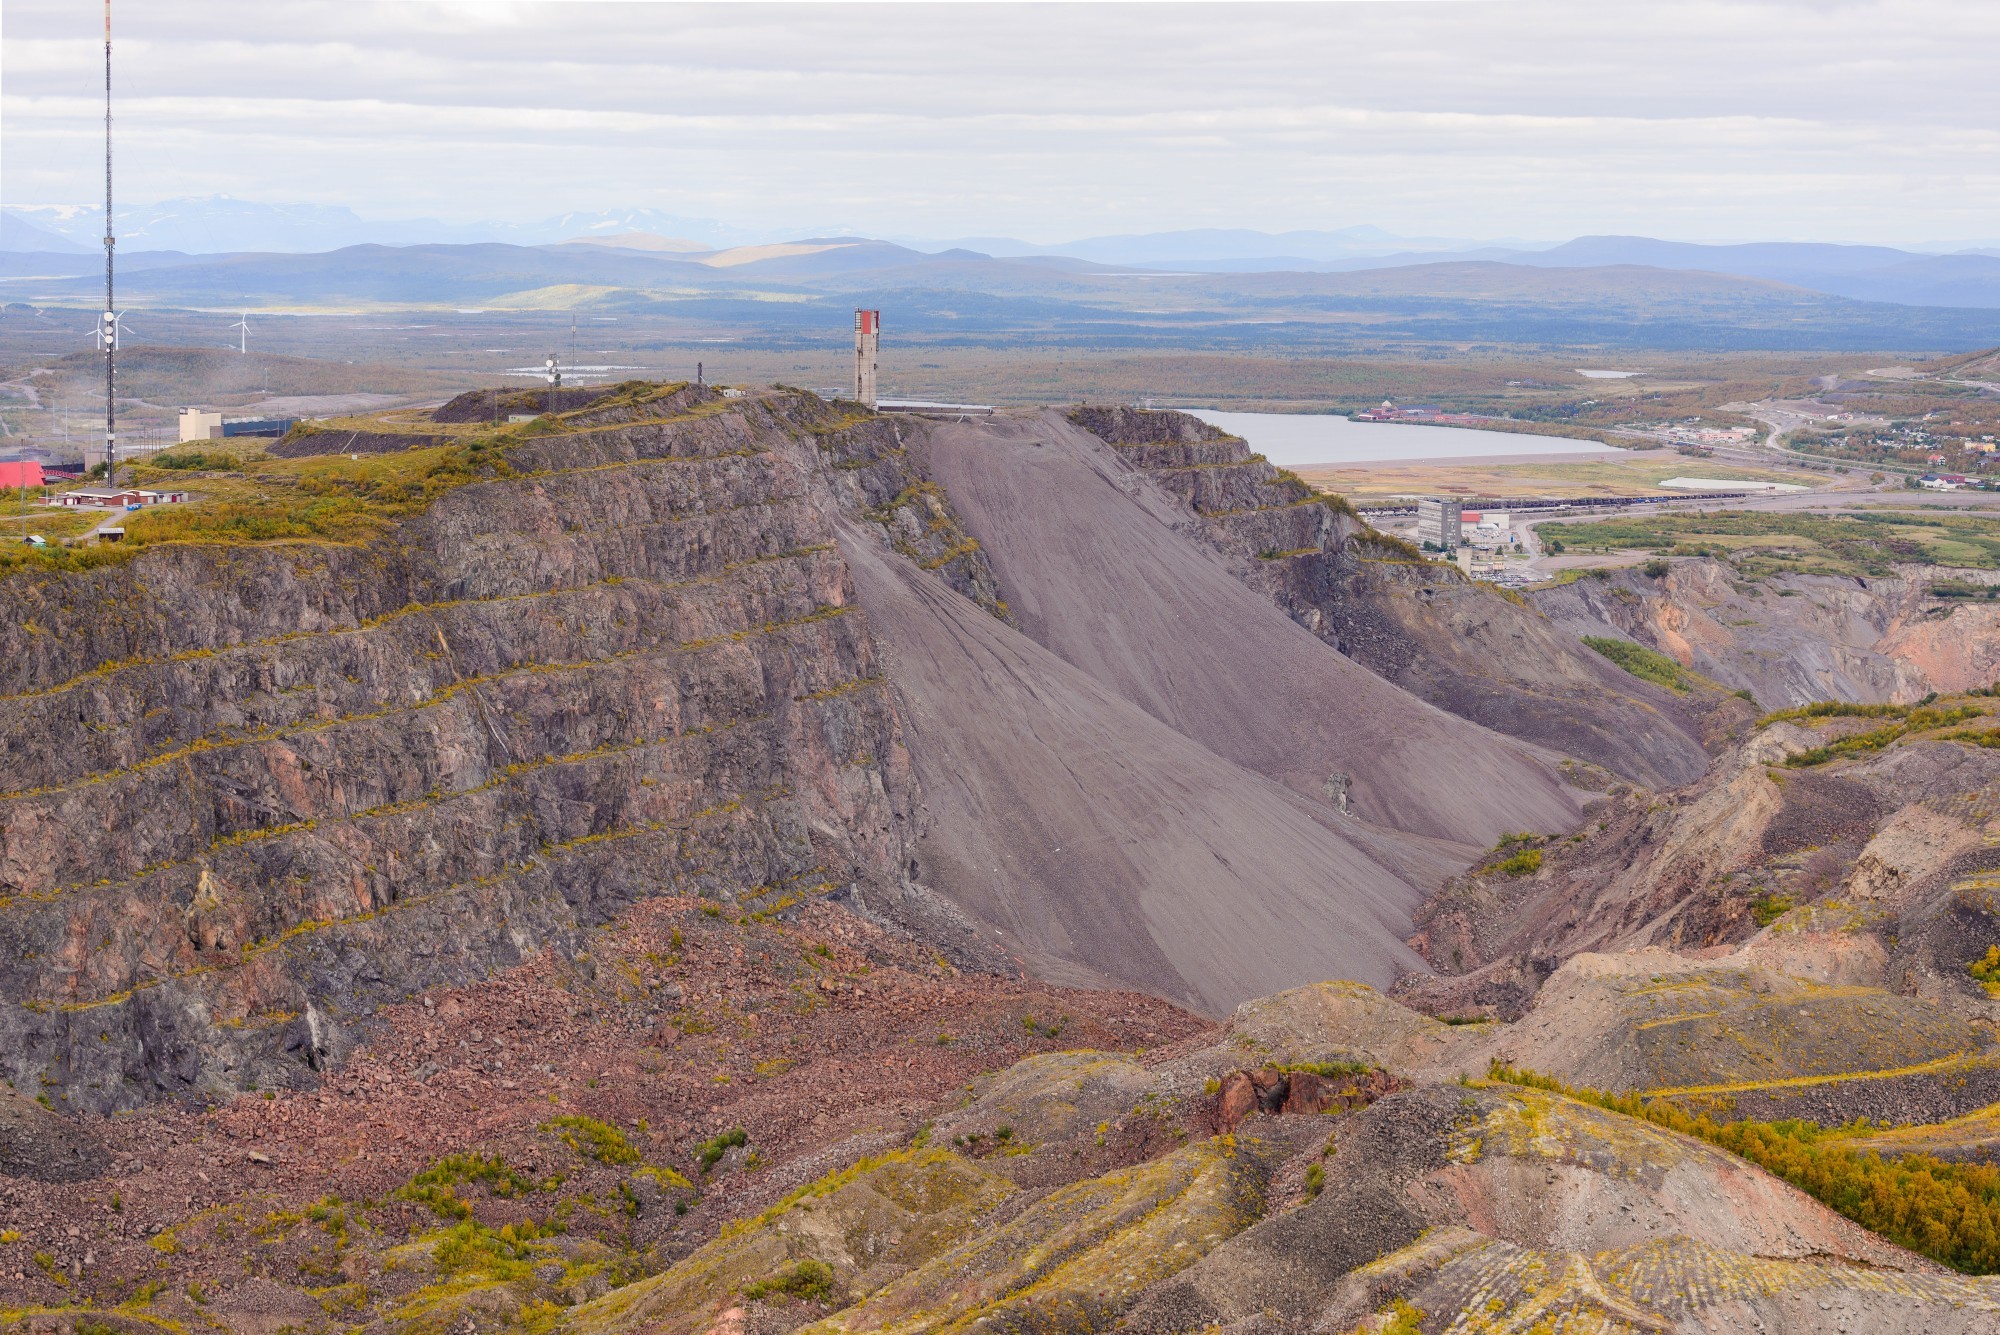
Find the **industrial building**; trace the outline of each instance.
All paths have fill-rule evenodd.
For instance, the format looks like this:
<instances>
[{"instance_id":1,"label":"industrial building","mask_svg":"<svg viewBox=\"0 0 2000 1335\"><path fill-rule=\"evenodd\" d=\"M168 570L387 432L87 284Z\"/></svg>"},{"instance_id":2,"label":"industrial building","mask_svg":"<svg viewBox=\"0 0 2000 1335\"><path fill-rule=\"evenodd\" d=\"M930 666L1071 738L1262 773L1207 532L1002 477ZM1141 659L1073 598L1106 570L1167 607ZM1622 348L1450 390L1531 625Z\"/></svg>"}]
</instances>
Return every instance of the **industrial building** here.
<instances>
[{"instance_id":1,"label":"industrial building","mask_svg":"<svg viewBox=\"0 0 2000 1335\"><path fill-rule=\"evenodd\" d=\"M1508 572L1507 559L1496 550L1467 547L1456 553L1457 564L1466 573L1475 579L1498 580Z\"/></svg>"},{"instance_id":2,"label":"industrial building","mask_svg":"<svg viewBox=\"0 0 2000 1335\"><path fill-rule=\"evenodd\" d=\"M180 411L178 421L180 443L220 439L223 432L223 415L219 412L210 412L184 406Z\"/></svg>"},{"instance_id":3,"label":"industrial building","mask_svg":"<svg viewBox=\"0 0 2000 1335\"><path fill-rule=\"evenodd\" d=\"M187 499L187 492L179 490L159 490L130 488L88 487L58 493L52 500L53 504L66 508L128 509L151 505L184 503Z\"/></svg>"},{"instance_id":4,"label":"industrial building","mask_svg":"<svg viewBox=\"0 0 2000 1335\"><path fill-rule=\"evenodd\" d=\"M1459 547L1462 536L1462 505L1457 497L1424 497L1418 501L1416 534L1419 544L1430 549L1453 552Z\"/></svg>"},{"instance_id":5,"label":"industrial building","mask_svg":"<svg viewBox=\"0 0 2000 1335\"><path fill-rule=\"evenodd\" d=\"M247 418L225 419L221 413L183 407L179 415L179 442L205 441L247 436L254 437L280 437L287 433L296 422L295 418Z\"/></svg>"},{"instance_id":6,"label":"industrial building","mask_svg":"<svg viewBox=\"0 0 2000 1335\"><path fill-rule=\"evenodd\" d=\"M962 419L991 416L995 410L991 405L961 404L923 400L894 400L882 399L875 404L876 410L883 413L899 413L939 418Z\"/></svg>"}]
</instances>

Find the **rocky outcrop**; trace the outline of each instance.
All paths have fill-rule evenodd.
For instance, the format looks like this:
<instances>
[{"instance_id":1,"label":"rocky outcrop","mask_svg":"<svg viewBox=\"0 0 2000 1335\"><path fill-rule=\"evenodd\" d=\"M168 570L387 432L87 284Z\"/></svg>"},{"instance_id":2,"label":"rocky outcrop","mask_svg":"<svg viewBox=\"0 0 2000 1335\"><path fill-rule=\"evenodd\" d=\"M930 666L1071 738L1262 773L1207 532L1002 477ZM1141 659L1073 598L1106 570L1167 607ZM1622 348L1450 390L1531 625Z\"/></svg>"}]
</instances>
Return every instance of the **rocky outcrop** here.
<instances>
[{"instance_id":1,"label":"rocky outcrop","mask_svg":"<svg viewBox=\"0 0 2000 1335\"><path fill-rule=\"evenodd\" d=\"M1397 994L1437 1015L1518 1017L1562 963L1584 952L1612 953L1648 948L1719 953L1828 986L1873 988L1920 999L1981 1022L2000 1018L2000 1001L1987 995L1967 971L2000 936L2000 909L1986 889L2000 865L2000 752L1985 744L1987 697L1943 697L1930 715L1901 708L1862 718L1826 713L1769 722L1721 758L1713 772L1694 785L1668 794L1616 793L1599 805L1586 826L1571 837L1513 842L1446 884L1418 913L1414 943L1438 974L1399 980ZM1866 741L1845 755L1824 750L1845 736Z\"/></svg>"},{"instance_id":2,"label":"rocky outcrop","mask_svg":"<svg viewBox=\"0 0 2000 1335\"><path fill-rule=\"evenodd\" d=\"M523 968L388 1009L384 1037L327 1091L284 1091L198 1114L159 1107L105 1122L112 1183L0 1182L10 1235L38 1256L13 1282L44 1325L147 1317L149 1324L310 1325L330 1302L345 1325L377 1329L551 1329L581 1335L650 1331L1180 1331L1249 1322L1272 1331L1376 1329L1423 1320L1531 1328L1555 1314L1603 1328L1818 1331L1836 1309L1862 1330L1984 1331L2000 1309L1995 1280L1954 1274L1836 1215L1749 1161L1644 1117L1481 1073L1503 1048L1617 1077L1632 1040L1717 999L1716 971L1660 955L1576 969L1616 988L1550 1006L1568 1046L1526 1025L1441 1026L1357 984L1323 983L1249 1003L1221 1030L1143 998L957 975L913 942L815 902L791 921L704 913L695 899L638 903L596 940L596 978L547 951ZM1893 1131L1831 1126L1809 1142L1902 1152L1971 1139L1981 1118ZM1772 978L1725 1003L1879 1008L1878 1002ZM133 1308L114 1302L141 1270L161 1285ZM1256 1109L1222 1127L1217 1112L1247 1090ZM1325 1074L1363 1051L1387 1066ZM1926 1246L1955 1248L1970 1232L1942 1229ZM1669 1059L1700 1063L1708 1044Z\"/></svg>"},{"instance_id":3,"label":"rocky outcrop","mask_svg":"<svg viewBox=\"0 0 2000 1335\"><path fill-rule=\"evenodd\" d=\"M1529 591L1532 604L1571 634L1613 635L1649 646L1728 688L1749 691L1764 709L1786 708L1819 700L1910 702L1932 691L1953 692L1988 686L2000 675L2000 609L1985 601L1934 597L1931 586L1948 580L1983 582L1993 573L1905 565L1893 579L1794 574L1747 578L1711 557L1673 560L1663 577L1633 569L1593 571L1566 584Z\"/></svg>"},{"instance_id":4,"label":"rocky outcrop","mask_svg":"<svg viewBox=\"0 0 2000 1335\"><path fill-rule=\"evenodd\" d=\"M504 422L510 415L572 412L583 409L622 392L629 392L629 386L606 385L562 388L533 387L473 390L459 394L431 412L431 420L445 424Z\"/></svg>"},{"instance_id":5,"label":"rocky outcrop","mask_svg":"<svg viewBox=\"0 0 2000 1335\"><path fill-rule=\"evenodd\" d=\"M893 1218L932 1218L945 1235L913 1240L894 1260L952 1240L972 1211L951 1212L951 1185L996 1179L1028 1162L993 1135L1000 1125L1045 1127L1036 1109L1073 1110L1072 1142L1106 1169L1161 1150L1156 1120L1131 1113L1151 1077L1122 1051L1094 1051L1095 1066L1059 1049L1159 1048L1212 1028L1156 999L1127 992L1081 992L949 966L932 948L820 899L771 916L722 911L718 900L658 896L635 904L590 937L587 956L546 949L524 964L376 1012L365 1044L313 1089L266 1089L209 1108L169 1101L115 1116L62 1116L15 1096L70 1143L90 1141L89 1180L49 1181L15 1159L0 1159L0 1285L10 1313L39 1304L100 1325L145 1274L158 1289L138 1306L151 1328L270 1330L274 1312L303 1329L317 1329L330 1296L346 1324L457 1328L468 1317L491 1325L540 1300L570 1307L672 1266L739 1221L865 1156L896 1152L921 1120L933 1121L936 1145L976 1142L952 1172L884 1173L881 1191L817 1197L786 1221L833 1219L858 1202L857 1260L883 1262ZM994 1097L958 1110L937 1103L997 1067L1019 1070Z\"/></svg>"},{"instance_id":6,"label":"rocky outcrop","mask_svg":"<svg viewBox=\"0 0 2000 1335\"><path fill-rule=\"evenodd\" d=\"M1071 419L1116 448L1121 457L1187 504L1196 530L1229 558L1236 573L1323 641L1419 698L1493 729L1587 761L1647 786L1674 786L1694 780L1707 764L1700 708L1616 670L1529 607L1370 530L1347 505L1250 453L1245 443L1185 414L1121 408L1082 408Z\"/></svg>"},{"instance_id":7,"label":"rocky outcrop","mask_svg":"<svg viewBox=\"0 0 2000 1335\"><path fill-rule=\"evenodd\" d=\"M1223 1131L1232 1131L1251 1113L1270 1115L1309 1115L1348 1111L1364 1107L1400 1087L1395 1077L1378 1068L1332 1073L1326 1070L1291 1069L1269 1066L1250 1071L1239 1070L1221 1078L1215 1119Z\"/></svg>"},{"instance_id":8,"label":"rocky outcrop","mask_svg":"<svg viewBox=\"0 0 2000 1335\"><path fill-rule=\"evenodd\" d=\"M862 527L874 529L890 549L1004 622L1012 620L990 565L977 540L968 533L947 492L925 472L912 452L921 437L905 437L912 424L884 417L860 417L815 435L814 444L823 465L819 476L843 515Z\"/></svg>"},{"instance_id":9,"label":"rocky outcrop","mask_svg":"<svg viewBox=\"0 0 2000 1335\"><path fill-rule=\"evenodd\" d=\"M0 943L0 1068L19 1086L46 1082L70 1108L123 1108L168 1093L295 1085L340 1059L373 1009L428 985L480 976L550 946L581 951L583 931L637 898L675 889L761 909L861 886L899 886L911 794L899 729L800 442L841 419L806 395L722 407L714 394L687 393L575 415L510 447L508 475L460 487L373 545L158 546L119 566L11 577L0 617Z\"/></svg>"}]
</instances>

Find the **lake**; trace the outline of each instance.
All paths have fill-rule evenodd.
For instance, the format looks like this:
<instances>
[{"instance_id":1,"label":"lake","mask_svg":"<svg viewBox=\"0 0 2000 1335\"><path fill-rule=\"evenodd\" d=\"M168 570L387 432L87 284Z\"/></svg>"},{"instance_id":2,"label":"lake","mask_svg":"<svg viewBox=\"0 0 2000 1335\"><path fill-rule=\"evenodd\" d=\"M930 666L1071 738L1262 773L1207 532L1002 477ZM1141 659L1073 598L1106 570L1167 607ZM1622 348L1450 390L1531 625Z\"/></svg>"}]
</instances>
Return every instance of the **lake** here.
<instances>
[{"instance_id":1,"label":"lake","mask_svg":"<svg viewBox=\"0 0 2000 1335\"><path fill-rule=\"evenodd\" d=\"M1291 468L1311 465L1427 459L1461 459L1532 455L1573 455L1580 459L1624 453L1599 443L1556 437L1409 424L1356 422L1331 414L1274 414L1187 409L1191 415L1241 438L1276 465Z\"/></svg>"}]
</instances>

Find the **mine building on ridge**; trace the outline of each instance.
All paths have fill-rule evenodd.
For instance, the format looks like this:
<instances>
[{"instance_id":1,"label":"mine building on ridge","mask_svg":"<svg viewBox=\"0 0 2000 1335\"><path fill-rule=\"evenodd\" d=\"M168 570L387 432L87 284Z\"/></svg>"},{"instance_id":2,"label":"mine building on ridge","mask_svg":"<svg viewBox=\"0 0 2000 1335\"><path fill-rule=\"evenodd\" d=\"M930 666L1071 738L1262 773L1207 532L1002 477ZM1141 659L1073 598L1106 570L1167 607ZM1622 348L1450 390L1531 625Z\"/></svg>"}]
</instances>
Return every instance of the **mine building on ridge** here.
<instances>
[{"instance_id":1,"label":"mine building on ridge","mask_svg":"<svg viewBox=\"0 0 2000 1335\"><path fill-rule=\"evenodd\" d=\"M212 412L190 407L181 407L178 420L178 438L181 443L221 439L223 426L223 414L217 410Z\"/></svg>"},{"instance_id":2,"label":"mine building on ridge","mask_svg":"<svg viewBox=\"0 0 2000 1335\"><path fill-rule=\"evenodd\" d=\"M877 379L880 333L880 310L857 310L855 315L854 336L855 367L854 374L854 397L865 407L873 411L877 403Z\"/></svg>"},{"instance_id":3,"label":"mine building on ridge","mask_svg":"<svg viewBox=\"0 0 2000 1335\"><path fill-rule=\"evenodd\" d=\"M1457 497L1425 497L1418 500L1416 536L1421 546L1453 553L1459 547L1462 535L1461 502Z\"/></svg>"}]
</instances>

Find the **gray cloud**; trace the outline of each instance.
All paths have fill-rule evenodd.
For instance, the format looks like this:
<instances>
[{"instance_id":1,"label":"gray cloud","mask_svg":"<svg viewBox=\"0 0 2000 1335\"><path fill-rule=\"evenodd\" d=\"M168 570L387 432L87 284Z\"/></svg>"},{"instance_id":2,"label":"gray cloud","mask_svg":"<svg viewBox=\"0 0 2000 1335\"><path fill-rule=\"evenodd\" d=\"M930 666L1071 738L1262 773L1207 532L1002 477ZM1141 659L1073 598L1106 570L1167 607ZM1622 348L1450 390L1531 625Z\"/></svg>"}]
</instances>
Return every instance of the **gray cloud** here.
<instances>
[{"instance_id":1,"label":"gray cloud","mask_svg":"<svg viewBox=\"0 0 2000 1335\"><path fill-rule=\"evenodd\" d=\"M209 194L348 205L367 216L523 220L569 209L647 207L771 228L837 223L879 234L1013 234L1047 242L1100 232L1192 227L1327 228L1370 222L1407 233L1558 238L1586 231L1625 231L1699 239L1783 237L1912 243L2000 235L2000 6L1975 0L1850 4L1362 3L1317 5L695 6L649 3L184 2L119 10L121 194L133 200ZM6 203L88 203L98 192L99 11L86 0L9 0L0 48Z\"/></svg>"}]
</instances>

